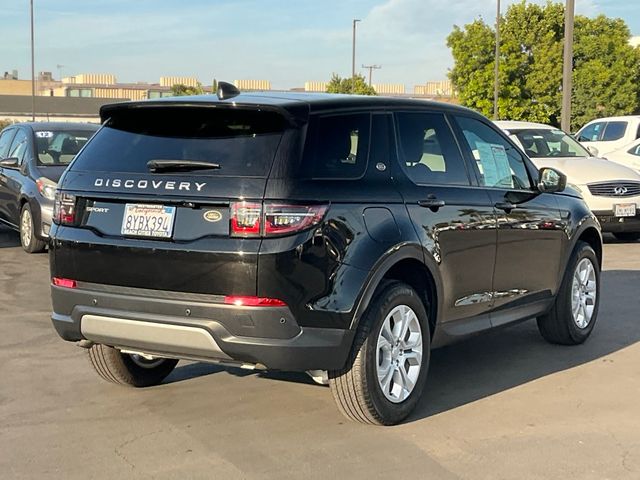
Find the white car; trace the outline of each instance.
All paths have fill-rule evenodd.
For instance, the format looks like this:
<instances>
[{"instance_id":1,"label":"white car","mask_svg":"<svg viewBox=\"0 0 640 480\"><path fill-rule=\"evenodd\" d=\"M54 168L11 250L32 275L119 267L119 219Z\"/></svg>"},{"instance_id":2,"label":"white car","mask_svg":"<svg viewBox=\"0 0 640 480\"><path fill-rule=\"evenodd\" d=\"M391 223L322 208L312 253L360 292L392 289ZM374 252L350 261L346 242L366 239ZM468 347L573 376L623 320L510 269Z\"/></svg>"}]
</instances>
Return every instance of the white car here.
<instances>
[{"instance_id":1,"label":"white car","mask_svg":"<svg viewBox=\"0 0 640 480\"><path fill-rule=\"evenodd\" d=\"M629 145L623 147L607 154L606 158L611 161L624 165L640 172L640 140L637 140Z\"/></svg>"},{"instance_id":2,"label":"white car","mask_svg":"<svg viewBox=\"0 0 640 480\"><path fill-rule=\"evenodd\" d=\"M538 168L551 167L563 172L567 176L570 186L579 191L592 211L598 218L604 232L611 232L619 239L625 241L634 241L640 239L640 173L627 167L602 158L593 157L590 152L574 139L561 130L548 125L526 122L496 121L496 125L508 134L513 141L527 154Z\"/></svg>"},{"instance_id":3,"label":"white car","mask_svg":"<svg viewBox=\"0 0 640 480\"><path fill-rule=\"evenodd\" d=\"M640 116L619 116L596 119L588 123L579 130L575 137L578 141L587 147L595 155L605 156L610 152L621 148L633 142L640 137Z\"/></svg>"}]
</instances>

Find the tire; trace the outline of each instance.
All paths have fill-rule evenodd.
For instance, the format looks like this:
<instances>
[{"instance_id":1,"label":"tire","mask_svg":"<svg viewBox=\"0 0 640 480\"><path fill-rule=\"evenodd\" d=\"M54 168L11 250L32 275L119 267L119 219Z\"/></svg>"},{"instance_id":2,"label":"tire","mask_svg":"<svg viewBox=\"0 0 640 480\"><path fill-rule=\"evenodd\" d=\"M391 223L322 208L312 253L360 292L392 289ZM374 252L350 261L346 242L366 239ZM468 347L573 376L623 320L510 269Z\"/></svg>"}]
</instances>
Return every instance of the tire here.
<instances>
[{"instance_id":1,"label":"tire","mask_svg":"<svg viewBox=\"0 0 640 480\"><path fill-rule=\"evenodd\" d=\"M613 233L614 237L618 240L624 242L634 242L640 239L640 232L620 232L616 233Z\"/></svg>"},{"instance_id":2,"label":"tire","mask_svg":"<svg viewBox=\"0 0 640 480\"><path fill-rule=\"evenodd\" d=\"M44 251L46 244L45 242L37 238L35 234L35 228L32 212L29 203L25 203L22 208L20 219L20 239L22 247L27 253L38 253Z\"/></svg>"},{"instance_id":3,"label":"tire","mask_svg":"<svg viewBox=\"0 0 640 480\"><path fill-rule=\"evenodd\" d=\"M542 336L550 343L565 345L577 345L583 343L590 335L595 325L597 319L600 297L600 271L599 262L595 253L591 246L584 242L578 242L573 252L553 306L549 312L537 319L538 328ZM590 265L591 270L585 276L589 276L590 280L583 282L581 273L576 274L578 269L584 274L586 265ZM584 298L584 311L579 307ZM573 307L578 306L577 314ZM576 287L574 282L578 282Z\"/></svg>"},{"instance_id":4,"label":"tire","mask_svg":"<svg viewBox=\"0 0 640 480\"><path fill-rule=\"evenodd\" d=\"M87 351L90 362L94 369L104 380L121 385L137 387L146 387L160 384L173 370L179 361L174 359L161 359L147 360L123 353L112 347L100 344L94 344Z\"/></svg>"},{"instance_id":5,"label":"tire","mask_svg":"<svg viewBox=\"0 0 640 480\"><path fill-rule=\"evenodd\" d=\"M376 292L374 299L362 317L347 366L343 369L329 372L330 387L338 407L342 414L353 421L376 425L393 425L402 421L412 412L419 400L427 378L430 354L430 330L425 306L416 291L408 285L395 281L382 285ZM407 349L395 348L384 339L390 336L395 340L401 335L395 335L393 326L401 326L402 322L393 320L408 319L408 335L403 336ZM412 389L402 390L403 377L412 379L406 385L414 385ZM378 370L383 377L379 382ZM420 333L420 346L416 343ZM394 357L401 363L395 364ZM390 377L383 373L391 372ZM383 389L384 380L387 386Z\"/></svg>"}]
</instances>

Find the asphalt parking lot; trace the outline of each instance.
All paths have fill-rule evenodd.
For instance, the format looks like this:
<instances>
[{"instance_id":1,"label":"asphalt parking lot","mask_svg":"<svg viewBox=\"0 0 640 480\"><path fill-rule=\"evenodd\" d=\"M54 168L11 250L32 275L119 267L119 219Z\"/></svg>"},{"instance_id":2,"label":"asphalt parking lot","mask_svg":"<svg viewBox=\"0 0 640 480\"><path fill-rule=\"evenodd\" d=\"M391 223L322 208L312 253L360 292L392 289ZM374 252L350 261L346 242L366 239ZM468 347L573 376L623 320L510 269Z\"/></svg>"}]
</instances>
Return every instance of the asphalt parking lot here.
<instances>
[{"instance_id":1,"label":"asphalt parking lot","mask_svg":"<svg viewBox=\"0 0 640 480\"><path fill-rule=\"evenodd\" d=\"M261 374L203 364L180 364L163 385L142 391L106 384L94 374L81 349L59 339L50 325L47 254L29 256L20 249L17 235L0 228L0 479L69 479L134 478L138 479L335 478L371 478L406 477L438 479L639 479L640 471L640 335L638 287L640 283L640 244L621 244L611 240L606 244L600 322L587 344L574 348L547 345L540 337L533 321L435 351L427 389L417 412L404 424L393 428L367 427L347 422L338 412L328 389L311 383L304 375Z\"/></svg>"}]
</instances>

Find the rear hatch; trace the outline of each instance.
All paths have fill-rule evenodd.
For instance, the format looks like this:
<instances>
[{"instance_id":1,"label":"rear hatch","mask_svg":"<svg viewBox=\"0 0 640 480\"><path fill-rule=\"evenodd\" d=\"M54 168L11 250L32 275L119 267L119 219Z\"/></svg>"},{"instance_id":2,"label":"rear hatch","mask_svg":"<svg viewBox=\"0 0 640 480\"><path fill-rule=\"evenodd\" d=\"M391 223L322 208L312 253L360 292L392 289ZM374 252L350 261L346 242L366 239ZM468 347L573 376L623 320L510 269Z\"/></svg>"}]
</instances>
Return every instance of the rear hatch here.
<instances>
[{"instance_id":1,"label":"rear hatch","mask_svg":"<svg viewBox=\"0 0 640 480\"><path fill-rule=\"evenodd\" d=\"M85 282L172 291L226 295L255 295L257 259L261 239L251 237L252 220L256 213L252 208L262 202L267 178L281 144L283 136L294 134L282 112L229 104L173 105L165 103L111 111L105 125L80 153L62 179L56 205L57 225L54 229L51 262L53 276Z\"/></svg>"}]
</instances>

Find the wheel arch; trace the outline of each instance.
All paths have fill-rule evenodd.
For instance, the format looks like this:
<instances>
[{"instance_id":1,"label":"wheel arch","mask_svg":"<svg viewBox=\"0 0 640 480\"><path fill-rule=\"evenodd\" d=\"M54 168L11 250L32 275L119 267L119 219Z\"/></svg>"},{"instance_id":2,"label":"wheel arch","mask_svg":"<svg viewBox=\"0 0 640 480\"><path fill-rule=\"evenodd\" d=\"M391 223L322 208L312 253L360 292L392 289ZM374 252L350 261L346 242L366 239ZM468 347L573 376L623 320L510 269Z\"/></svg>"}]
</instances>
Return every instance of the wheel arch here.
<instances>
[{"instance_id":1,"label":"wheel arch","mask_svg":"<svg viewBox=\"0 0 640 480\"><path fill-rule=\"evenodd\" d=\"M572 252L574 248L578 241L583 241L591 246L595 252L599 262L599 266L602 267L603 252L602 241L602 237L598 229L594 226L588 226L580 232L575 241L573 247Z\"/></svg>"},{"instance_id":2,"label":"wheel arch","mask_svg":"<svg viewBox=\"0 0 640 480\"><path fill-rule=\"evenodd\" d=\"M435 266L427 266L421 245L408 245L397 250L383 258L374 268L364 288L357 305L351 324L352 329L357 328L360 320L380 286L391 280L400 281L409 285L418 292L428 314L431 337L433 337L438 321L439 303L441 299L441 283Z\"/></svg>"}]
</instances>

